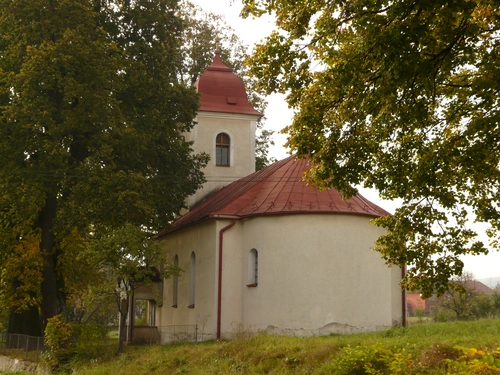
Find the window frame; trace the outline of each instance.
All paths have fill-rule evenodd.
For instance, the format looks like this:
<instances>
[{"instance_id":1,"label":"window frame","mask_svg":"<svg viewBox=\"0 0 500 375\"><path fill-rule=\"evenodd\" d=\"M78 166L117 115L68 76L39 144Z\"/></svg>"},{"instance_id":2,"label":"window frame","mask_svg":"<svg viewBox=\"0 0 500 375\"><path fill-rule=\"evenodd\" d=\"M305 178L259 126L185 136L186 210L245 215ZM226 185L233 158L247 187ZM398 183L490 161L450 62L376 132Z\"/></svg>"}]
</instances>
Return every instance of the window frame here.
<instances>
[{"instance_id":1,"label":"window frame","mask_svg":"<svg viewBox=\"0 0 500 375\"><path fill-rule=\"evenodd\" d=\"M249 251L248 260L248 282L247 287L254 287L258 286L258 281L259 265L258 261L259 261L258 253L257 249L253 248Z\"/></svg>"},{"instance_id":2,"label":"window frame","mask_svg":"<svg viewBox=\"0 0 500 375\"><path fill-rule=\"evenodd\" d=\"M219 167L231 167L231 138L229 134L225 132L221 132L216 135L215 140L215 165ZM227 154L225 155L227 160L223 160L223 151Z\"/></svg>"},{"instance_id":3,"label":"window frame","mask_svg":"<svg viewBox=\"0 0 500 375\"><path fill-rule=\"evenodd\" d=\"M188 308L194 308L195 306L195 293L196 271L196 256L194 252L191 252L190 261L190 270L189 291L189 303Z\"/></svg>"},{"instance_id":4,"label":"window frame","mask_svg":"<svg viewBox=\"0 0 500 375\"><path fill-rule=\"evenodd\" d=\"M173 287L172 293L173 291L172 300L172 307L177 309L178 305L178 275L179 274L175 273L172 279L173 283L172 287ZM178 255L176 254L174 258L174 267L177 271L178 269L178 263L179 265Z\"/></svg>"}]
</instances>

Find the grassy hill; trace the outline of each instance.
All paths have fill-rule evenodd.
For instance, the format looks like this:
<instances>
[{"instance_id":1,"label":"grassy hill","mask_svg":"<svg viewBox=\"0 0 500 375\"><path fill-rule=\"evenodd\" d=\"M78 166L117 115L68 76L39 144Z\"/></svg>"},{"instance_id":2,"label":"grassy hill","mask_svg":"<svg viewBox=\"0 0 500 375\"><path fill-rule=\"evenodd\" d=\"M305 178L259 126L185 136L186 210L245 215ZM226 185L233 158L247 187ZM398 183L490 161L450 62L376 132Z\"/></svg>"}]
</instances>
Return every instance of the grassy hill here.
<instances>
[{"instance_id":1,"label":"grassy hill","mask_svg":"<svg viewBox=\"0 0 500 375\"><path fill-rule=\"evenodd\" d=\"M306 338L271 336L263 334L252 337L242 337L229 341L215 341L195 344L189 343L150 347L127 347L125 353L107 358L86 358L72 363L69 370L78 375L113 374L117 375L194 374L389 374L500 374L500 320L482 320L473 322L430 323L366 334L346 335Z\"/></svg>"},{"instance_id":2,"label":"grassy hill","mask_svg":"<svg viewBox=\"0 0 500 375\"><path fill-rule=\"evenodd\" d=\"M148 347L128 346L123 354L114 354L115 346L107 353L103 349L91 355L82 352L60 369L76 375L105 375L214 374L500 374L500 319L465 322L415 324L406 329L397 327L386 331L363 334L303 338L274 336L262 334L251 337L240 337L230 341L217 341Z\"/></svg>"}]
</instances>

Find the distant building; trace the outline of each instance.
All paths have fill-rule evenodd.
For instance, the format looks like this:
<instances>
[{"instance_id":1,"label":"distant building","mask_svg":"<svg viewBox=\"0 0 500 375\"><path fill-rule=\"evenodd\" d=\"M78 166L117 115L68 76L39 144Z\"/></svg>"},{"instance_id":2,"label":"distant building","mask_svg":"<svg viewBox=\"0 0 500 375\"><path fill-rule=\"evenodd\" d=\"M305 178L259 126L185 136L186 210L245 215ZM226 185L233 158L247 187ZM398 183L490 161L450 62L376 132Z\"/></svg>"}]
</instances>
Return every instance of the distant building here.
<instances>
[{"instance_id":1,"label":"distant building","mask_svg":"<svg viewBox=\"0 0 500 375\"><path fill-rule=\"evenodd\" d=\"M407 293L407 312L409 316L414 316L418 310L422 310L426 313L430 313L436 305L438 299L435 295L427 299L423 299L419 293ZM476 280L466 280L464 287L468 290L480 294L492 295L494 293L493 289L492 289L481 282Z\"/></svg>"},{"instance_id":2,"label":"distant building","mask_svg":"<svg viewBox=\"0 0 500 375\"><path fill-rule=\"evenodd\" d=\"M483 283L477 280L469 280L471 281L466 281L464 286L466 289L473 290L480 294L492 295L494 292L494 290Z\"/></svg>"},{"instance_id":3,"label":"distant building","mask_svg":"<svg viewBox=\"0 0 500 375\"><path fill-rule=\"evenodd\" d=\"M433 308L436 304L436 298L432 297L427 299L423 299L419 293L407 293L407 313L409 316L413 316L420 310L426 312L424 313L429 313Z\"/></svg>"}]
</instances>

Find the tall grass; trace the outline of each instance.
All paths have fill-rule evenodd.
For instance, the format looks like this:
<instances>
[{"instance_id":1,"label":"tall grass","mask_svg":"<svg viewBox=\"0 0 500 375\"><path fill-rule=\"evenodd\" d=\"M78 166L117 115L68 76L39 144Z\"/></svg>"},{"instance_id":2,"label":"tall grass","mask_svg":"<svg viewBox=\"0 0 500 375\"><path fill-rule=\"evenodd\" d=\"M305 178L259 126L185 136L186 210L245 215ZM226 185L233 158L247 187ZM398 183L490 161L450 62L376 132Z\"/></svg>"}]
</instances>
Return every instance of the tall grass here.
<instances>
[{"instance_id":1,"label":"tall grass","mask_svg":"<svg viewBox=\"0 0 500 375\"><path fill-rule=\"evenodd\" d=\"M494 351L500 348L500 320L482 320L471 322L456 322L413 325L407 328L396 328L374 333L303 338L276 336L261 334L252 337L240 338L230 341L216 341L200 343L190 343L150 347L127 347L124 353L110 358L80 358L71 364L71 371L77 375L191 374L363 374L367 373L378 374L419 374L474 373L473 361L483 361L487 353L492 359L491 369L480 368L477 373L500 374L500 365L496 369L494 360L500 361L500 352ZM475 354L468 357L456 346L478 349L483 356ZM464 370L449 370L461 365L466 366Z\"/></svg>"}]
</instances>

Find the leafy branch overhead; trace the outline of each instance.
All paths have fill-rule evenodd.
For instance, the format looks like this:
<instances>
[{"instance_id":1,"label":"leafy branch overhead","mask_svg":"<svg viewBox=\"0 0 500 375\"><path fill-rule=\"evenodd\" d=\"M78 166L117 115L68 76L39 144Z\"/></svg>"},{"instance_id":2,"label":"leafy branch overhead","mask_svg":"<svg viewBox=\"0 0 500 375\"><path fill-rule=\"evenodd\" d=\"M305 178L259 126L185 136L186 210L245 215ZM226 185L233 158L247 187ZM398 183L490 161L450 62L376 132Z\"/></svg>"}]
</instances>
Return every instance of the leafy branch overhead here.
<instances>
[{"instance_id":1,"label":"leafy branch overhead","mask_svg":"<svg viewBox=\"0 0 500 375\"><path fill-rule=\"evenodd\" d=\"M261 91L287 93L287 102L298 110L293 123L287 130L289 135L288 146L301 156L309 155L316 165L308 175L309 180L324 188L335 187L348 197L356 193L356 186L375 188L384 199L399 199L402 203L393 215L375 220L376 224L387 229L387 234L378 239L376 248L390 264L410 266L403 285L430 295L434 289L442 294L447 288L448 279L464 271L460 255L486 253L491 249L498 249L500 222L500 102L500 3L492 0L460 0L449 2L348 0L344 1L309 0L300 2L284 0L244 0L243 16L271 13L276 16L277 30L255 49L250 72L258 78ZM487 237L478 235L471 225L473 221L488 223Z\"/></svg>"}]
</instances>

